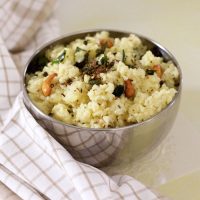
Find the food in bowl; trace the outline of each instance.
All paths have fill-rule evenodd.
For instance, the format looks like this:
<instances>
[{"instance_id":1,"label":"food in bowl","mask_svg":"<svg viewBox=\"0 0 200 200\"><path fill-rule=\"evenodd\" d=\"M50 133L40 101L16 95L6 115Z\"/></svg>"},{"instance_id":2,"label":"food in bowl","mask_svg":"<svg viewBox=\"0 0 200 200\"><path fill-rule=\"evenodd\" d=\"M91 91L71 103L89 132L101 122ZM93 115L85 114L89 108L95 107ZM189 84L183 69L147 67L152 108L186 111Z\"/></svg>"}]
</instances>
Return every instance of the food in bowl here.
<instances>
[{"instance_id":1,"label":"food in bowl","mask_svg":"<svg viewBox=\"0 0 200 200\"><path fill-rule=\"evenodd\" d=\"M118 38L110 37L109 32L103 31L97 33L93 36L89 35L82 39L77 39L67 44L57 44L48 48L43 58L43 64L40 70L33 73L26 74L26 85L29 97L36 106L44 113L60 121L70 124L82 127L95 128L115 128L137 123L148 119L162 110L172 101L177 91L176 87L179 85L179 73L172 60L166 61L157 49L149 49L138 36L131 34L126 37Z\"/></svg>"}]
</instances>

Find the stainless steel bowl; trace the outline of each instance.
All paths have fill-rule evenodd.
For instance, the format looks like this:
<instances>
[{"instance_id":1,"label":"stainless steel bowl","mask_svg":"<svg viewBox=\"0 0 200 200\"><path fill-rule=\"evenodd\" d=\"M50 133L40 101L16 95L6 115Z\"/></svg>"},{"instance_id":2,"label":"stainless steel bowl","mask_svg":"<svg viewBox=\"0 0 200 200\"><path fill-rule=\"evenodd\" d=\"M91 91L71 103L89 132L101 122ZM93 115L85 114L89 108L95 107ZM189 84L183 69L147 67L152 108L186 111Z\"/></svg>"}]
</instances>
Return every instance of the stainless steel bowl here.
<instances>
[{"instance_id":1,"label":"stainless steel bowl","mask_svg":"<svg viewBox=\"0 0 200 200\"><path fill-rule=\"evenodd\" d=\"M44 54L47 49L53 45L63 43L61 44L66 44L78 38L84 38L87 34L93 35L98 32L103 30L91 30L82 32L74 33L63 36L50 42L38 49L28 62L24 71L23 84L23 88L24 102L27 108L38 122L42 126L59 142L72 154L75 159L92 165L100 167L112 161L118 153L122 152L125 146L129 148L134 158L143 153L148 151L161 141L161 139L170 131L176 116L178 109L181 95L182 79L182 74L178 63L172 54L165 48L156 42L143 36L136 34L150 49L154 48L162 54L162 56L166 61L171 60L176 65L180 75L179 79L180 83L177 89L178 91L169 105L159 113L147 120L136 124L118 128L107 128L103 129L87 128L80 127L63 123L49 116L45 115L42 111L38 109L30 99L27 93L25 79L25 75L28 73L38 71L38 61ZM120 37L118 38L129 36L130 32L111 30L105 30L110 32L111 37Z\"/></svg>"}]
</instances>

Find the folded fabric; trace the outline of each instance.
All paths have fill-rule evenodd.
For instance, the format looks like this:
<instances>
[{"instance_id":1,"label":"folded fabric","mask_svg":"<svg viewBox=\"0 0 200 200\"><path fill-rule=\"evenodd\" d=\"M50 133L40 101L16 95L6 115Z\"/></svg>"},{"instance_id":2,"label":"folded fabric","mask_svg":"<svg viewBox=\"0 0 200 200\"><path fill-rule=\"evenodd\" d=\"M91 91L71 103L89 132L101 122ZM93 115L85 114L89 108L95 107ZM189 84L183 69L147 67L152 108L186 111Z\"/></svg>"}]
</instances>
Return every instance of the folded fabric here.
<instances>
[{"instance_id":1,"label":"folded fabric","mask_svg":"<svg viewBox=\"0 0 200 200\"><path fill-rule=\"evenodd\" d=\"M42 128L29 112L24 105L20 86L21 78L20 74L26 61L37 47L43 43L58 35L57 22L50 16L55 6L55 0L29 0L25 1L13 0L6 0L1 3L0 18L0 118L0 192L3 196L0 199L69 199L97 200L116 199L138 199L147 200L166 199L156 194L150 189L131 177L118 175L110 177L98 169L86 164L76 161L61 144L56 141L47 131Z\"/></svg>"}]
</instances>

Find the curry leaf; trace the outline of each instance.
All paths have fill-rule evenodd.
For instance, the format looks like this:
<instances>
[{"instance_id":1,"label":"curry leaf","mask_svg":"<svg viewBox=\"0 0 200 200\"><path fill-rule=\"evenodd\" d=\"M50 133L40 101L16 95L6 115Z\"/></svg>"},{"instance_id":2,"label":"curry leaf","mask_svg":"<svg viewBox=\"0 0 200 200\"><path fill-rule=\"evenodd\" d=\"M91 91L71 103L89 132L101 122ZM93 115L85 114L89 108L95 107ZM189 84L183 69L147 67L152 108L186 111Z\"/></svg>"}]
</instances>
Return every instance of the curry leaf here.
<instances>
[{"instance_id":1,"label":"curry leaf","mask_svg":"<svg viewBox=\"0 0 200 200\"><path fill-rule=\"evenodd\" d=\"M63 62L64 59L66 54L66 50L64 50L56 59L52 61L52 64L59 64L59 63Z\"/></svg>"}]
</instances>

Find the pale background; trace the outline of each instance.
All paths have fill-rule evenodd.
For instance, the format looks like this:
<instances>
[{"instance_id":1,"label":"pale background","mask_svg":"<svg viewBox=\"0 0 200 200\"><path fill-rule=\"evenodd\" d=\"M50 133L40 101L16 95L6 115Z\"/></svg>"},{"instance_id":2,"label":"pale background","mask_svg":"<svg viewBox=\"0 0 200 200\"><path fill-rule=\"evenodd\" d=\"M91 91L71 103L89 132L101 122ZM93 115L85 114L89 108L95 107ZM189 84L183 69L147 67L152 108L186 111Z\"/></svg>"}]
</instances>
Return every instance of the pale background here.
<instances>
[{"instance_id":1,"label":"pale background","mask_svg":"<svg viewBox=\"0 0 200 200\"><path fill-rule=\"evenodd\" d=\"M57 9L57 14L60 22L61 28L63 34L86 29L97 28L110 28L130 31L142 34L159 42L174 54L178 61L183 71L183 88L182 99L178 118L171 133L170 139L163 142L171 145L164 144L162 155L157 156L156 162L162 162L163 157L166 157L166 163L171 159L167 172L160 166L161 178L153 171L149 179L136 173L132 174L145 183L154 186L158 187L159 184L170 182L174 189L173 180L186 175L192 172L200 174L200 160L199 156L200 148L200 122L199 118L200 110L200 0L136 0L103 0L99 1L95 0L72 0L74 1L59 0L60 4ZM200 194L197 194L198 189L192 190L192 182L198 188L200 187L200 176L190 176L190 181L185 179L181 182L176 182L180 187L175 191L169 187L169 189L160 190L176 199L188 199L187 192L189 196L193 192L193 199L200 199ZM148 157L144 162L149 164L157 172L154 161L148 162ZM168 151L168 145L172 149L170 153L176 155L170 157ZM190 184L190 189L184 189L189 182ZM145 174L145 169L141 170Z\"/></svg>"}]
</instances>

